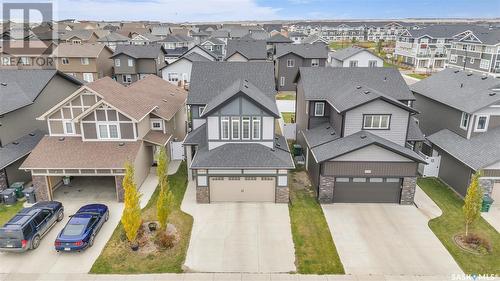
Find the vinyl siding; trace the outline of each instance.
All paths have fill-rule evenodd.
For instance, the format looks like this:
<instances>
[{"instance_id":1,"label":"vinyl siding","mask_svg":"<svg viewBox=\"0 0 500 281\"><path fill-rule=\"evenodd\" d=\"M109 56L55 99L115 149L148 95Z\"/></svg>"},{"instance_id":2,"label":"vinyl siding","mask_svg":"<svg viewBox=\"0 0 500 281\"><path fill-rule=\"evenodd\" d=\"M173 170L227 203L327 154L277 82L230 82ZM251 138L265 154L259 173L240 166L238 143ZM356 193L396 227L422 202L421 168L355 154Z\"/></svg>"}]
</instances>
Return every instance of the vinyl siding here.
<instances>
[{"instance_id":1,"label":"vinyl siding","mask_svg":"<svg viewBox=\"0 0 500 281\"><path fill-rule=\"evenodd\" d=\"M472 169L468 167L455 158L450 155L439 148L435 147L441 157L439 172L438 176L446 183L449 185L462 196L465 196L472 174Z\"/></svg>"},{"instance_id":2,"label":"vinyl siding","mask_svg":"<svg viewBox=\"0 0 500 281\"><path fill-rule=\"evenodd\" d=\"M367 177L394 177L417 176L417 162L381 162L377 161L371 162L362 162L356 161L352 162L348 161L336 162L331 161L322 163L322 175L329 176L341 176L352 177L356 176Z\"/></svg>"}]
</instances>

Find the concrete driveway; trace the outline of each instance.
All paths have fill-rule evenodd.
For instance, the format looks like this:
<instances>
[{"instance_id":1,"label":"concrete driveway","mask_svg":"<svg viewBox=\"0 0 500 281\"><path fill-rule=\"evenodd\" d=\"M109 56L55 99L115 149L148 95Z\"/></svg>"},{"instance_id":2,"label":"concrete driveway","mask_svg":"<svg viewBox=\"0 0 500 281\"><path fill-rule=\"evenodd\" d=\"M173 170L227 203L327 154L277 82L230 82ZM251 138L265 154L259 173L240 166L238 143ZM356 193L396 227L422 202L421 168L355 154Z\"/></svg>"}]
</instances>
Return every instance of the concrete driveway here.
<instances>
[{"instance_id":1,"label":"concrete driveway","mask_svg":"<svg viewBox=\"0 0 500 281\"><path fill-rule=\"evenodd\" d=\"M190 182L181 206L182 210L192 215L194 219L193 227L185 264L188 271L203 272L252 272L256 273L287 272L295 271L295 261L294 246L291 233L288 206L284 204L262 203L233 203L197 204L195 197L196 193L194 183Z\"/></svg>"},{"instance_id":2,"label":"concrete driveway","mask_svg":"<svg viewBox=\"0 0 500 281\"><path fill-rule=\"evenodd\" d=\"M454 260L428 226L428 218L414 206L403 206L395 204L333 204L322 206L331 232L346 272L348 274L413 275L445 275L462 272Z\"/></svg>"}]
</instances>

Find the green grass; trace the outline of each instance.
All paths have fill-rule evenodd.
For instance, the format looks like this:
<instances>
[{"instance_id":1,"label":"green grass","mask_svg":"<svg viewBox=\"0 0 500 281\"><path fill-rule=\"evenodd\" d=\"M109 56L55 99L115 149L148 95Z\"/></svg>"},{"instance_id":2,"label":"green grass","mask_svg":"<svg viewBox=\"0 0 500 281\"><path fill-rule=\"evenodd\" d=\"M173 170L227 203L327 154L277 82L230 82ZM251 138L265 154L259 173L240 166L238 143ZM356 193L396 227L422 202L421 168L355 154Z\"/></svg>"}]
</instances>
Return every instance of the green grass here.
<instances>
[{"instance_id":1,"label":"green grass","mask_svg":"<svg viewBox=\"0 0 500 281\"><path fill-rule=\"evenodd\" d=\"M488 239L493 247L492 253L482 256L476 255L465 251L458 247L453 241L453 235L464 232L464 219L462 211L463 200L457 195L447 186L438 179L434 178L422 178L418 180L418 184L424 191L440 208L444 212L441 216L429 221L429 226L431 229L450 253L461 268L467 274L500 274L500 234L481 217L473 224L471 232L478 234Z\"/></svg>"},{"instance_id":2,"label":"green grass","mask_svg":"<svg viewBox=\"0 0 500 281\"><path fill-rule=\"evenodd\" d=\"M286 92L279 92L276 96L276 100L295 100L296 98L295 94L294 93Z\"/></svg>"},{"instance_id":3,"label":"green grass","mask_svg":"<svg viewBox=\"0 0 500 281\"><path fill-rule=\"evenodd\" d=\"M284 123L290 123L294 123L295 121L295 113L291 112L282 112L281 115L283 119ZM292 122L292 118L293 118L293 122Z\"/></svg>"},{"instance_id":4,"label":"green grass","mask_svg":"<svg viewBox=\"0 0 500 281\"><path fill-rule=\"evenodd\" d=\"M339 257L325 218L321 207L316 200L313 191L299 186L295 180L292 181L290 192L290 202L289 207L293 239L295 247L296 263L298 273L305 274L345 274L344 269ZM300 172L295 172L291 175L294 177Z\"/></svg>"},{"instance_id":5,"label":"green grass","mask_svg":"<svg viewBox=\"0 0 500 281\"><path fill-rule=\"evenodd\" d=\"M121 223L117 227L101 254L96 261L91 269L90 273L105 274L129 274L152 273L178 273L183 272L182 268L186 255L191 233L193 218L179 209L187 186L187 173L186 164L184 161L176 174L169 176L169 182L171 190L174 195L174 203L172 207L172 213L169 218L169 223L175 224L181 240L170 249L148 254L141 254L137 252L133 252L126 241ZM142 216L144 221L156 220L156 203L158 195L158 188L153 194L147 205L143 210Z\"/></svg>"},{"instance_id":6,"label":"green grass","mask_svg":"<svg viewBox=\"0 0 500 281\"><path fill-rule=\"evenodd\" d=\"M421 79L419 80L427 78L429 75L414 73L410 73L405 75L418 79Z\"/></svg>"},{"instance_id":7,"label":"green grass","mask_svg":"<svg viewBox=\"0 0 500 281\"><path fill-rule=\"evenodd\" d=\"M4 225L7 221L8 221L18 212L23 208L23 205L24 201L18 201L15 205L10 205L0 204L0 226Z\"/></svg>"}]
</instances>

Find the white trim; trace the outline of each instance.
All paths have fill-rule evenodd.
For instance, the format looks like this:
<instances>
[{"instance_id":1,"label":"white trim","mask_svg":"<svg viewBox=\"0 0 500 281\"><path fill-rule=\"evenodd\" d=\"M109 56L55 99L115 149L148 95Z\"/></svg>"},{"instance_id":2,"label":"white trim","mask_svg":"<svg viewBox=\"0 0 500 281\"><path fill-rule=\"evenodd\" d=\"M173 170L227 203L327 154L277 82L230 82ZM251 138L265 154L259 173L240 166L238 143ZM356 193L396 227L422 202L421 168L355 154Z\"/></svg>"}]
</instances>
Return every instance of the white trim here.
<instances>
[{"instance_id":1,"label":"white trim","mask_svg":"<svg viewBox=\"0 0 500 281\"><path fill-rule=\"evenodd\" d=\"M315 102L314 105L314 116L317 117L323 117L325 112L325 102L318 101L320 102ZM318 113L318 109L320 109L318 106L319 105L323 106L321 107L321 113Z\"/></svg>"},{"instance_id":2,"label":"white trim","mask_svg":"<svg viewBox=\"0 0 500 281\"><path fill-rule=\"evenodd\" d=\"M476 115L475 121L474 132L486 132L488 129L489 121L490 117L491 116L482 114L483 115ZM479 119L482 117L485 117L486 119L483 130L478 128L479 123Z\"/></svg>"},{"instance_id":3,"label":"white trim","mask_svg":"<svg viewBox=\"0 0 500 281\"><path fill-rule=\"evenodd\" d=\"M471 115L469 113L463 112L462 113L459 126L460 126L461 129L467 130L467 129L469 126ZM467 116L467 122L466 126L463 126L464 116Z\"/></svg>"},{"instance_id":4,"label":"white trim","mask_svg":"<svg viewBox=\"0 0 500 281\"><path fill-rule=\"evenodd\" d=\"M250 117L248 116L243 116L241 119L241 139L244 140L250 140L252 135L251 128L252 130L251 122L252 122ZM246 122L248 125L248 137L245 137L244 134L244 128Z\"/></svg>"},{"instance_id":5,"label":"white trim","mask_svg":"<svg viewBox=\"0 0 500 281\"><path fill-rule=\"evenodd\" d=\"M240 118L240 117L231 117L231 139L234 140L239 140L241 137ZM234 133L236 132L235 129L237 129L237 133L237 137L236 138ZM235 123L237 123L236 127L235 124Z\"/></svg>"},{"instance_id":6,"label":"white trim","mask_svg":"<svg viewBox=\"0 0 500 281\"><path fill-rule=\"evenodd\" d=\"M160 131L164 131L164 128L163 119L159 118L150 118L150 125L151 130ZM160 123L160 127L154 127L154 123Z\"/></svg>"}]
</instances>

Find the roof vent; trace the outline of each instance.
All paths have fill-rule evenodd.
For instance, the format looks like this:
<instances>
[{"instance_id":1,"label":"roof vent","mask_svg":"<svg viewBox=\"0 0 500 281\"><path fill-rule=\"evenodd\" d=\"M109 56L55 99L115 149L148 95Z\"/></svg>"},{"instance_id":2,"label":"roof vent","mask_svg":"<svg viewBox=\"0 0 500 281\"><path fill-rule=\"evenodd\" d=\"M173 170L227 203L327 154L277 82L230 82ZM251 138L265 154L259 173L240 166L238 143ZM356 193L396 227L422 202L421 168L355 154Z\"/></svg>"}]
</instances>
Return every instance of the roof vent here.
<instances>
[{"instance_id":1,"label":"roof vent","mask_svg":"<svg viewBox=\"0 0 500 281\"><path fill-rule=\"evenodd\" d=\"M33 136L37 135L36 134L32 132L33 133L29 133L29 136L33 137Z\"/></svg>"},{"instance_id":2,"label":"roof vent","mask_svg":"<svg viewBox=\"0 0 500 281\"><path fill-rule=\"evenodd\" d=\"M363 87L359 85L355 87L357 88L355 89L361 89Z\"/></svg>"},{"instance_id":3,"label":"roof vent","mask_svg":"<svg viewBox=\"0 0 500 281\"><path fill-rule=\"evenodd\" d=\"M3 82L1 83L0 84L3 86L7 86L7 83Z\"/></svg>"},{"instance_id":4,"label":"roof vent","mask_svg":"<svg viewBox=\"0 0 500 281\"><path fill-rule=\"evenodd\" d=\"M269 149L274 152L276 150L273 148Z\"/></svg>"},{"instance_id":5,"label":"roof vent","mask_svg":"<svg viewBox=\"0 0 500 281\"><path fill-rule=\"evenodd\" d=\"M124 142L120 142L118 145L121 147L125 145L125 143Z\"/></svg>"},{"instance_id":6,"label":"roof vent","mask_svg":"<svg viewBox=\"0 0 500 281\"><path fill-rule=\"evenodd\" d=\"M467 76L472 76L472 73L468 73Z\"/></svg>"},{"instance_id":7,"label":"roof vent","mask_svg":"<svg viewBox=\"0 0 500 281\"><path fill-rule=\"evenodd\" d=\"M459 70L455 70L454 73L459 73L460 71Z\"/></svg>"},{"instance_id":8,"label":"roof vent","mask_svg":"<svg viewBox=\"0 0 500 281\"><path fill-rule=\"evenodd\" d=\"M64 141L65 139L65 137L59 137L58 140L60 141Z\"/></svg>"},{"instance_id":9,"label":"roof vent","mask_svg":"<svg viewBox=\"0 0 500 281\"><path fill-rule=\"evenodd\" d=\"M482 80L485 80L489 77L486 76L481 77Z\"/></svg>"},{"instance_id":10,"label":"roof vent","mask_svg":"<svg viewBox=\"0 0 500 281\"><path fill-rule=\"evenodd\" d=\"M174 93L170 93L170 96L175 96L175 94Z\"/></svg>"},{"instance_id":11,"label":"roof vent","mask_svg":"<svg viewBox=\"0 0 500 281\"><path fill-rule=\"evenodd\" d=\"M17 145L20 143L16 141L15 141L13 142L12 143L12 144Z\"/></svg>"},{"instance_id":12,"label":"roof vent","mask_svg":"<svg viewBox=\"0 0 500 281\"><path fill-rule=\"evenodd\" d=\"M335 132L331 132L330 135L335 135Z\"/></svg>"},{"instance_id":13,"label":"roof vent","mask_svg":"<svg viewBox=\"0 0 500 281\"><path fill-rule=\"evenodd\" d=\"M280 144L278 143L275 144L277 145L275 146L280 147Z\"/></svg>"},{"instance_id":14,"label":"roof vent","mask_svg":"<svg viewBox=\"0 0 500 281\"><path fill-rule=\"evenodd\" d=\"M387 81L387 77L384 77L384 82Z\"/></svg>"},{"instance_id":15,"label":"roof vent","mask_svg":"<svg viewBox=\"0 0 500 281\"><path fill-rule=\"evenodd\" d=\"M246 78L244 81L244 82L248 83L249 82Z\"/></svg>"},{"instance_id":16,"label":"roof vent","mask_svg":"<svg viewBox=\"0 0 500 281\"><path fill-rule=\"evenodd\" d=\"M489 96L495 96L497 94L494 92L492 93L490 93Z\"/></svg>"},{"instance_id":17,"label":"roof vent","mask_svg":"<svg viewBox=\"0 0 500 281\"><path fill-rule=\"evenodd\" d=\"M371 92L369 91L364 91L363 93L365 94L369 94Z\"/></svg>"},{"instance_id":18,"label":"roof vent","mask_svg":"<svg viewBox=\"0 0 500 281\"><path fill-rule=\"evenodd\" d=\"M331 128L331 126L327 126L326 128L327 130Z\"/></svg>"},{"instance_id":19,"label":"roof vent","mask_svg":"<svg viewBox=\"0 0 500 281\"><path fill-rule=\"evenodd\" d=\"M163 102L169 102L165 99L162 99Z\"/></svg>"},{"instance_id":20,"label":"roof vent","mask_svg":"<svg viewBox=\"0 0 500 281\"><path fill-rule=\"evenodd\" d=\"M361 135L360 137L361 139L365 139L366 137L366 135Z\"/></svg>"},{"instance_id":21,"label":"roof vent","mask_svg":"<svg viewBox=\"0 0 500 281\"><path fill-rule=\"evenodd\" d=\"M244 85L245 88L248 88L248 85Z\"/></svg>"}]
</instances>

